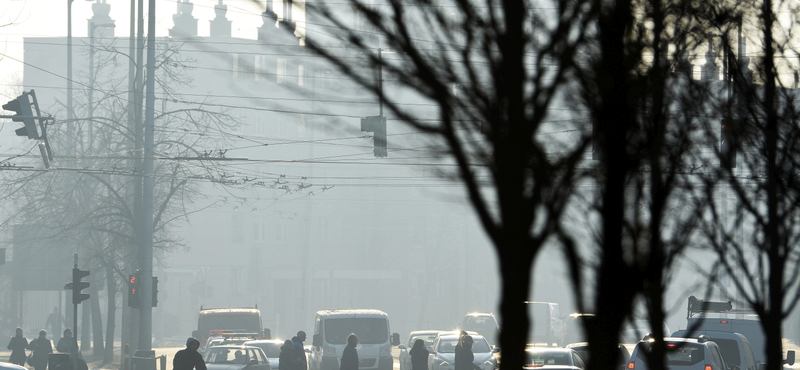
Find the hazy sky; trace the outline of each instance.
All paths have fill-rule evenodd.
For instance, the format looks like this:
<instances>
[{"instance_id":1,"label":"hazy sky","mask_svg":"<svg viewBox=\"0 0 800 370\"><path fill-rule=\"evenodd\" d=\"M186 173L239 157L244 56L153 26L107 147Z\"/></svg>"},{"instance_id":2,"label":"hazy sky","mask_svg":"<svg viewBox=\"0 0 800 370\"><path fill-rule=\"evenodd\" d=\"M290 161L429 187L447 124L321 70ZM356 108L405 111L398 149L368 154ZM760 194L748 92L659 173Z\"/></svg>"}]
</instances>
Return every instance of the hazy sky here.
<instances>
[{"instance_id":1,"label":"hazy sky","mask_svg":"<svg viewBox=\"0 0 800 370\"><path fill-rule=\"evenodd\" d=\"M0 41L2 45L0 49L0 75L2 82L0 97L12 98L10 88L21 81L23 66L23 37L65 37L67 33L67 18L68 0L3 0L0 12ZM264 10L266 1L252 0L222 0L228 6L227 19L232 21L232 37L256 39L257 30L262 24L261 14ZM74 37L86 37L88 33L87 21L92 15L92 4L96 1L76 0L72 4L72 32ZM130 1L122 0L96 0L111 4L111 17L116 23L115 35L120 38L129 36ZM156 36L168 36L168 30L174 26L172 17L176 12L177 0L156 0ZM192 14L198 21L198 35L207 36L209 32L209 21L215 17L214 8L219 0L193 0L194 8ZM280 6L280 0L275 0L276 6ZM146 13L148 8L145 2Z\"/></svg>"}]
</instances>

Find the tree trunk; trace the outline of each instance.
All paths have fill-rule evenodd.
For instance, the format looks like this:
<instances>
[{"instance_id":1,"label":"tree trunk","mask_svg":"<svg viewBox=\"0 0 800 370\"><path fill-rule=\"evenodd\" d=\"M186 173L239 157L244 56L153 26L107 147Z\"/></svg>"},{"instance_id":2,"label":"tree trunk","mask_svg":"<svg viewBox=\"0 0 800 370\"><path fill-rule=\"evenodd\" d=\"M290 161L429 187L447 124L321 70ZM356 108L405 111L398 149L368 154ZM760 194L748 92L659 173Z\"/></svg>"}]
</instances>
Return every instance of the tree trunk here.
<instances>
[{"instance_id":1,"label":"tree trunk","mask_svg":"<svg viewBox=\"0 0 800 370\"><path fill-rule=\"evenodd\" d=\"M97 288L97 284L92 284L90 298L91 312L93 344L92 345L93 352L92 353L93 359L97 359L103 356L103 350L104 346L103 337L102 315L100 307L98 290Z\"/></svg>"},{"instance_id":2,"label":"tree trunk","mask_svg":"<svg viewBox=\"0 0 800 370\"><path fill-rule=\"evenodd\" d=\"M525 347L530 326L530 320L528 316L526 303L531 285L531 271L533 263L533 253L520 253L521 248L534 248L523 242L517 242L516 246L510 243L502 243L497 249L499 253L502 292L500 306L501 320L500 347L503 351L503 356L501 364L501 369L512 370L522 369L525 359ZM527 235L526 231L521 235Z\"/></svg>"}]
</instances>

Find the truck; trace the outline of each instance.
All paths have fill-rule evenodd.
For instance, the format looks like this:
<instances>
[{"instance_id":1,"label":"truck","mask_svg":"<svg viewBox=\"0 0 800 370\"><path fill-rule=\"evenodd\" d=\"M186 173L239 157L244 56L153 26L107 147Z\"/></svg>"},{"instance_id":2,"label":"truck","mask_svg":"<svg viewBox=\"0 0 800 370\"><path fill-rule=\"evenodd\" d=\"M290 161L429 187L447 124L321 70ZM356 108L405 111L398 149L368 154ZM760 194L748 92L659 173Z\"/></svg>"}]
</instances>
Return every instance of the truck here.
<instances>
[{"instance_id":1,"label":"truck","mask_svg":"<svg viewBox=\"0 0 800 370\"><path fill-rule=\"evenodd\" d=\"M682 336L691 335L696 336L702 334L708 335L713 339L717 333L740 333L752 348L755 364L766 364L766 338L758 316L751 310L733 308L731 301L704 301L690 295L688 300L687 317L687 329L681 333ZM795 351L789 350L783 363L794 365Z\"/></svg>"},{"instance_id":2,"label":"truck","mask_svg":"<svg viewBox=\"0 0 800 370\"><path fill-rule=\"evenodd\" d=\"M202 343L206 343L209 336L216 335L234 335L244 337L250 337L254 339L270 339L270 330L262 327L261 313L257 306L244 308L204 308L201 306L198 319L198 329L192 332L192 336L198 339Z\"/></svg>"},{"instance_id":3,"label":"truck","mask_svg":"<svg viewBox=\"0 0 800 370\"><path fill-rule=\"evenodd\" d=\"M347 343L347 337L352 333L358 337L359 346L358 350L360 370L392 370L394 362L390 347L400 345L399 333L390 333L389 318L385 312L375 309L335 309L333 310L321 310L316 313L312 343L308 361L310 370L338 370L340 365L342 353Z\"/></svg>"}]
</instances>

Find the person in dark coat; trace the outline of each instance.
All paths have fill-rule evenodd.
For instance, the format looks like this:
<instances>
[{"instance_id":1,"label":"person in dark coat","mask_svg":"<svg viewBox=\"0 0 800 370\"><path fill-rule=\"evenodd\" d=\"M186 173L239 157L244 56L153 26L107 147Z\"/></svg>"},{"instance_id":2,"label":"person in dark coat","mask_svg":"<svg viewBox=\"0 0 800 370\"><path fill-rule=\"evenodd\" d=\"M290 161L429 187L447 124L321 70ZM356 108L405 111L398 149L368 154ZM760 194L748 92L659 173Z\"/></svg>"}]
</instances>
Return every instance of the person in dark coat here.
<instances>
[{"instance_id":1,"label":"person in dark coat","mask_svg":"<svg viewBox=\"0 0 800 370\"><path fill-rule=\"evenodd\" d=\"M281 347L280 346L281 351L279 355L279 370L293 370L296 366L292 363L295 359L294 354L294 344L292 340L287 339Z\"/></svg>"},{"instance_id":2,"label":"person in dark coat","mask_svg":"<svg viewBox=\"0 0 800 370\"><path fill-rule=\"evenodd\" d=\"M340 370L359 370L359 361L357 352L355 348L358 342L357 336L354 334L350 334L347 339L347 344L342 353L341 361L340 366Z\"/></svg>"},{"instance_id":3,"label":"person in dark coat","mask_svg":"<svg viewBox=\"0 0 800 370\"><path fill-rule=\"evenodd\" d=\"M426 348L422 339L417 339L414 343L412 347L409 351L409 354L411 358L412 370L427 370L427 363L429 352L427 348Z\"/></svg>"},{"instance_id":4,"label":"person in dark coat","mask_svg":"<svg viewBox=\"0 0 800 370\"><path fill-rule=\"evenodd\" d=\"M188 337L186 344L186 348L177 352L173 359L173 370L190 370L194 369L199 370L208 370L202 356L197 350L201 343L193 337Z\"/></svg>"},{"instance_id":5,"label":"person in dark coat","mask_svg":"<svg viewBox=\"0 0 800 370\"><path fill-rule=\"evenodd\" d=\"M454 360L454 370L474 370L476 369L481 370L477 366L473 364L474 359L474 355L472 351L473 341L474 341L472 337L468 335L461 336L460 343L456 347L461 346L460 350L456 349Z\"/></svg>"},{"instance_id":6,"label":"person in dark coat","mask_svg":"<svg viewBox=\"0 0 800 370\"><path fill-rule=\"evenodd\" d=\"M297 336L293 338L294 351L295 355L295 360L292 362L295 367L290 370L308 370L307 360L305 350L302 343L306 340L306 333L301 330L297 332Z\"/></svg>"},{"instance_id":7,"label":"person in dark coat","mask_svg":"<svg viewBox=\"0 0 800 370\"><path fill-rule=\"evenodd\" d=\"M59 352L66 353L71 353L73 348L77 348L77 344L76 339L72 337L71 329L68 328L63 331L63 336L59 340L55 349Z\"/></svg>"},{"instance_id":8,"label":"person in dark coat","mask_svg":"<svg viewBox=\"0 0 800 370\"><path fill-rule=\"evenodd\" d=\"M46 338L47 333L46 330L40 330L38 337L30 341L28 348L33 351L32 358L29 362L36 370L46 370L48 363L48 357L50 353L53 353L52 344L50 340Z\"/></svg>"},{"instance_id":9,"label":"person in dark coat","mask_svg":"<svg viewBox=\"0 0 800 370\"><path fill-rule=\"evenodd\" d=\"M16 330L16 335L12 337L9 343L7 348L12 351L11 356L10 354L9 362L17 365L24 366L27 356L25 351L28 345L28 341L26 337L23 336L23 332L22 328L17 327Z\"/></svg>"}]
</instances>

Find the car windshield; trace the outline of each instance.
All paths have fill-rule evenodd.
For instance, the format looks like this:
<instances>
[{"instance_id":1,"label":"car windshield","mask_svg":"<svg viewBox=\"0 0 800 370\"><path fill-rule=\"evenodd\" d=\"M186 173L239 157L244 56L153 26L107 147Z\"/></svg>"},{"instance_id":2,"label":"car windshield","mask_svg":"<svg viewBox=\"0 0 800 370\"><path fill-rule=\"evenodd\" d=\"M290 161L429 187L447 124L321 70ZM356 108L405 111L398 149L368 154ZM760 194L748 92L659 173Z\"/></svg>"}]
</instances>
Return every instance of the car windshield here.
<instances>
[{"instance_id":1,"label":"car windshield","mask_svg":"<svg viewBox=\"0 0 800 370\"><path fill-rule=\"evenodd\" d=\"M671 365L684 366L693 365L704 361L705 351L704 352L705 346L699 343L685 342L676 343L672 342L667 343L666 365ZM636 356L646 362L647 360L646 354L651 352L653 346L653 342L642 342L637 346L641 346Z\"/></svg>"},{"instance_id":2,"label":"car windshield","mask_svg":"<svg viewBox=\"0 0 800 370\"><path fill-rule=\"evenodd\" d=\"M497 330L497 326L495 321L493 317L489 316L469 316L464 318L464 322L461 329L463 330L489 334Z\"/></svg>"},{"instance_id":3,"label":"car windshield","mask_svg":"<svg viewBox=\"0 0 800 370\"><path fill-rule=\"evenodd\" d=\"M458 338L454 338L450 339L442 338L439 342L437 352L444 353L455 353L455 348L458 343ZM491 352L490 348L487 341L483 338L473 336L474 341L472 351L474 353L484 353Z\"/></svg>"},{"instance_id":4,"label":"car windshield","mask_svg":"<svg viewBox=\"0 0 800 370\"><path fill-rule=\"evenodd\" d=\"M572 365L572 359L571 352L561 351L556 352L527 352L526 364L537 365Z\"/></svg>"},{"instance_id":5,"label":"car windshield","mask_svg":"<svg viewBox=\"0 0 800 370\"><path fill-rule=\"evenodd\" d=\"M426 347L430 347L433 343L437 335L436 333L432 333L430 334L421 334L411 335L408 340L407 343L407 347L412 347L417 339L421 339L423 340Z\"/></svg>"},{"instance_id":6,"label":"car windshield","mask_svg":"<svg viewBox=\"0 0 800 370\"><path fill-rule=\"evenodd\" d=\"M257 315L249 314L227 314L225 315L207 315L201 316L201 330L205 333L218 330L240 330L247 333L259 333L259 318Z\"/></svg>"},{"instance_id":7,"label":"car windshield","mask_svg":"<svg viewBox=\"0 0 800 370\"><path fill-rule=\"evenodd\" d=\"M347 337L352 333L357 335L359 344L381 344L389 341L388 324L386 318L331 318L325 320L324 331L325 341L330 344L337 345L346 344Z\"/></svg>"},{"instance_id":8,"label":"car windshield","mask_svg":"<svg viewBox=\"0 0 800 370\"><path fill-rule=\"evenodd\" d=\"M220 346L221 347L214 347L209 349L205 352L204 361L208 364L248 364L248 359L245 350L238 348L228 348Z\"/></svg>"}]
</instances>

